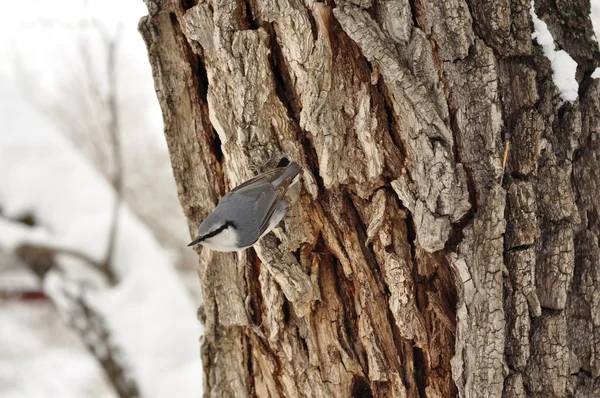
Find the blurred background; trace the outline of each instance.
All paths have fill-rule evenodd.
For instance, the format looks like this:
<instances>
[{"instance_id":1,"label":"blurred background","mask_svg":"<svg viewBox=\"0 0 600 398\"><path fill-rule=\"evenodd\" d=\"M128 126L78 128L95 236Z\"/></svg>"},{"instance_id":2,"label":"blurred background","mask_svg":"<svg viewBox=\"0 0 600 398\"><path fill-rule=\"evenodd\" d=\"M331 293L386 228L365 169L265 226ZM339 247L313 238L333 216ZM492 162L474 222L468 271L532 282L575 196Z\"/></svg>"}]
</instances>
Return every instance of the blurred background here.
<instances>
[{"instance_id":1,"label":"blurred background","mask_svg":"<svg viewBox=\"0 0 600 398\"><path fill-rule=\"evenodd\" d=\"M202 330L195 313L201 303L195 252L185 246L190 241L186 221L181 211L162 128L162 115L157 101L145 46L137 30L138 20L148 13L142 0L57 0L51 1L35 0L4 2L0 16L0 397L200 397L203 382L198 343Z\"/></svg>"},{"instance_id":2,"label":"blurred background","mask_svg":"<svg viewBox=\"0 0 600 398\"><path fill-rule=\"evenodd\" d=\"M138 21L147 12L142 0L32 0L3 2L0 17L0 396L8 398L135 397L200 397L203 383L198 343L203 330L195 315L201 303L195 252L185 246L191 238L178 201L162 127L162 116L155 94L145 46L137 30ZM592 0L593 21L600 21L600 0Z\"/></svg>"}]
</instances>

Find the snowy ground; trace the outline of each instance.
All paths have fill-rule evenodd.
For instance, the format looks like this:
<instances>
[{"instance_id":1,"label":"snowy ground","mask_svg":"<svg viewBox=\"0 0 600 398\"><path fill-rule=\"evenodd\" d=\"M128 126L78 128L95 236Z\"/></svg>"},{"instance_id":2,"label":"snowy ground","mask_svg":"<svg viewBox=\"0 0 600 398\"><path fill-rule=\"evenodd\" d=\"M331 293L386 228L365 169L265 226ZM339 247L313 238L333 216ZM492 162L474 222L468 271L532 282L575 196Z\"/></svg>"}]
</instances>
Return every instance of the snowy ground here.
<instances>
[{"instance_id":1,"label":"snowy ground","mask_svg":"<svg viewBox=\"0 0 600 398\"><path fill-rule=\"evenodd\" d=\"M25 301L10 300L0 302L0 395L4 398L116 398L115 393L110 389L98 364L89 354L80 341L78 336L64 325L51 302L47 300Z\"/></svg>"},{"instance_id":2,"label":"snowy ground","mask_svg":"<svg viewBox=\"0 0 600 398\"><path fill-rule=\"evenodd\" d=\"M77 335L62 322L58 312L52 303L41 291L42 287L37 277L15 256L0 250L0 396L7 398L59 398L77 398L81 397L100 398L116 398L96 360L88 352ZM26 294L19 297L18 292Z\"/></svg>"},{"instance_id":3,"label":"snowy ground","mask_svg":"<svg viewBox=\"0 0 600 398\"><path fill-rule=\"evenodd\" d=\"M85 296L86 300L104 316L114 342L124 355L144 397L199 397L202 386L202 373L199 357L199 337L202 329L196 318L196 310L168 255L158 244L151 233L127 208L122 206L114 258L114 269L120 282L114 287L104 286L90 268L64 258L61 262L68 279L56 271L46 277L45 291L60 305L65 305L61 289L70 289L69 282L74 279L94 286ZM46 126L40 129L35 118L21 118L27 103L15 101L16 96L7 101L0 100L0 118L9 128L0 135L0 206L3 220L0 224L0 248L10 251L22 242L32 242L75 250L100 262L106 251L114 193L111 187L89 164L64 137ZM6 335L15 338L28 335L23 329L27 323L23 321L13 325ZM37 222L33 227L13 221L30 214ZM4 88L10 89L10 84L5 84ZM31 396L23 392L23 397Z\"/></svg>"}]
</instances>

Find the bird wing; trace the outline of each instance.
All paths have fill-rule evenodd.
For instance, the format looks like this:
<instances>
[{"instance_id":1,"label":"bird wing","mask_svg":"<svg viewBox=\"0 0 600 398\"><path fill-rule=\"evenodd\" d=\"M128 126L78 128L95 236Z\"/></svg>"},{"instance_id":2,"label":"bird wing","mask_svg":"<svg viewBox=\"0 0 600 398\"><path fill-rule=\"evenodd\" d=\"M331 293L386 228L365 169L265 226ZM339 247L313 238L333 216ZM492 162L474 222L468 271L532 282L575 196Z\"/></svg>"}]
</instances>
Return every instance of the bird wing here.
<instances>
[{"instance_id":1,"label":"bird wing","mask_svg":"<svg viewBox=\"0 0 600 398\"><path fill-rule=\"evenodd\" d=\"M278 180L286 171L287 167L280 167L269 171L262 173L232 189L228 194L242 195L254 201L256 208L256 218L261 221L258 236L262 236L269 226L273 214L283 199L292 181L291 177L284 178L280 183L279 181L276 188L272 183Z\"/></svg>"},{"instance_id":2,"label":"bird wing","mask_svg":"<svg viewBox=\"0 0 600 398\"><path fill-rule=\"evenodd\" d=\"M270 222L274 212L283 199L291 182L291 178L286 178L279 186L276 191L273 188L273 198L270 202L268 206L265 206L264 210L258 209L257 207L257 214L261 214L262 220L261 224L259 228L259 236L262 236L270 224ZM257 202L257 206L262 202Z\"/></svg>"},{"instance_id":3,"label":"bird wing","mask_svg":"<svg viewBox=\"0 0 600 398\"><path fill-rule=\"evenodd\" d=\"M262 236L270 224L273 214L283 199L287 191L292 180L289 177L284 179L276 188L272 185L267 176L261 175L248 182L243 184L244 186L239 186L230 192L234 194L243 196L254 202L256 218L261 222L258 228L258 236ZM280 176L274 175L275 180Z\"/></svg>"},{"instance_id":4,"label":"bird wing","mask_svg":"<svg viewBox=\"0 0 600 398\"><path fill-rule=\"evenodd\" d=\"M256 188L252 186L257 184L261 179L270 184L278 178L285 172L286 168L284 167L280 167L260 174L248 180L232 189L230 192L237 192L246 190L249 188Z\"/></svg>"}]
</instances>

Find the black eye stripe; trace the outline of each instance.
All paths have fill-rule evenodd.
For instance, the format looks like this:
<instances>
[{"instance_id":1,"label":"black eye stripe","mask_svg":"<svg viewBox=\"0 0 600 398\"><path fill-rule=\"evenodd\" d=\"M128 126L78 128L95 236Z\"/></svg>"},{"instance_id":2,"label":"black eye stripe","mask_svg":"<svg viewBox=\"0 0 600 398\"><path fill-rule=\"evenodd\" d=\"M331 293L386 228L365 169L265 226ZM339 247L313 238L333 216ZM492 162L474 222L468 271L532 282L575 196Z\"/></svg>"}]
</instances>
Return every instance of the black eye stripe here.
<instances>
[{"instance_id":1,"label":"black eye stripe","mask_svg":"<svg viewBox=\"0 0 600 398\"><path fill-rule=\"evenodd\" d=\"M215 236L217 235L224 230L229 227L235 228L236 230L237 226L234 222L230 221L226 221L225 224L224 224L215 230L201 237L201 240L205 240Z\"/></svg>"}]
</instances>

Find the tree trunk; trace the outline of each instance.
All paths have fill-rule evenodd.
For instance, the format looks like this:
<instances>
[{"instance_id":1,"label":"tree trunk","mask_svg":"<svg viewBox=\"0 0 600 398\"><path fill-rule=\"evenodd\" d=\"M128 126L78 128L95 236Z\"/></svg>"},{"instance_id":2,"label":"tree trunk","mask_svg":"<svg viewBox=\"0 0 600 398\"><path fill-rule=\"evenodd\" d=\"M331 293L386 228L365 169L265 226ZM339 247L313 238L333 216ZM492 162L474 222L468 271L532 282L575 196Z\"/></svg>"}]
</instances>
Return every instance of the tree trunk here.
<instances>
[{"instance_id":1,"label":"tree trunk","mask_svg":"<svg viewBox=\"0 0 600 398\"><path fill-rule=\"evenodd\" d=\"M285 153L305 167L301 194L279 229L241 256L200 250L200 278L203 290L205 335L202 346L206 397L454 397L589 397L600 393L600 85L591 75L600 58L589 19L590 1L536 0L536 13L546 21L558 45L578 61L579 100L563 104L553 83L551 64L533 40L529 0L355 0L318 2L309 0L221 0L187 1L147 0L150 15L139 22L149 53L181 204L193 231L229 188L252 176L251 170ZM507 141L511 142L505 177L502 181L502 156Z\"/></svg>"}]
</instances>

